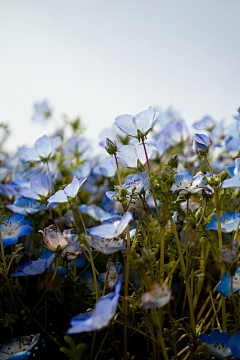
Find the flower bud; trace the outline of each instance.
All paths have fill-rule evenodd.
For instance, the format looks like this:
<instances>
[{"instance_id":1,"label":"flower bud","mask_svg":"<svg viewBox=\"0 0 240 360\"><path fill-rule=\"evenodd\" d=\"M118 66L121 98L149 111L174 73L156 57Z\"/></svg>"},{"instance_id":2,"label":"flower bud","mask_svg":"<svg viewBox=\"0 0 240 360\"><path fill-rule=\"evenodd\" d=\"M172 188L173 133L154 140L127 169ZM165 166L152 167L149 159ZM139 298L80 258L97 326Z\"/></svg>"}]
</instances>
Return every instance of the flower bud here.
<instances>
[{"instance_id":1,"label":"flower bud","mask_svg":"<svg viewBox=\"0 0 240 360\"><path fill-rule=\"evenodd\" d=\"M112 155L116 154L117 150L117 146L116 143L111 141L110 139L106 138L106 144L105 148L107 152L111 155Z\"/></svg>"},{"instance_id":2,"label":"flower bud","mask_svg":"<svg viewBox=\"0 0 240 360\"><path fill-rule=\"evenodd\" d=\"M196 134L193 136L193 140L192 149L195 153L199 155L204 156L208 153L210 142L210 141L209 137L203 134Z\"/></svg>"},{"instance_id":3,"label":"flower bud","mask_svg":"<svg viewBox=\"0 0 240 360\"><path fill-rule=\"evenodd\" d=\"M168 162L168 165L172 168L177 168L179 163L179 159L177 155L173 155Z\"/></svg>"}]
</instances>

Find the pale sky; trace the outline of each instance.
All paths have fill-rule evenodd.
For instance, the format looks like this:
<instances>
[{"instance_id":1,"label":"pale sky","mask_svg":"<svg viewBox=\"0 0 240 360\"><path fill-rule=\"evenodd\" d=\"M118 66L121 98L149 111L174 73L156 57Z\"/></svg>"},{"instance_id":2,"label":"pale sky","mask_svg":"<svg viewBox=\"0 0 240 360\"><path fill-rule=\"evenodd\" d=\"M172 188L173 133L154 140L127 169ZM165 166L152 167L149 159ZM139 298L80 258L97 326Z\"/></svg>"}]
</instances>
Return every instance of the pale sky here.
<instances>
[{"instance_id":1,"label":"pale sky","mask_svg":"<svg viewBox=\"0 0 240 360\"><path fill-rule=\"evenodd\" d=\"M240 73L239 69L240 49L240 28L239 24L240 0L230 0L142 0L0 0L0 122L9 123L13 133L7 144L9 149L26 144L31 146L38 137L44 134L50 134L54 125L46 127L34 124L31 120L34 102L47 98L54 108L54 113L56 120L64 113L71 117L80 116L87 129L87 135L95 140L99 132L105 127L109 127L117 116L128 113L133 115L147 108L151 105L165 108L171 105L180 110L188 125L210 113L217 121L226 117L226 122L230 122L240 104Z\"/></svg>"}]
</instances>

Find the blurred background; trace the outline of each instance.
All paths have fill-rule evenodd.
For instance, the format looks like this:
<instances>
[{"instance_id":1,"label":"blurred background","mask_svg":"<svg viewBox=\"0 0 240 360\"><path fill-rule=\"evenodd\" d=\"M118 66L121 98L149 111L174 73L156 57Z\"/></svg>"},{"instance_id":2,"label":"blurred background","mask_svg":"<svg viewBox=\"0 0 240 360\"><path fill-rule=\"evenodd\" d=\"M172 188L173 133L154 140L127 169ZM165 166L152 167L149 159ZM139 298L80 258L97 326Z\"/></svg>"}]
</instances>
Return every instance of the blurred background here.
<instances>
[{"instance_id":1,"label":"blurred background","mask_svg":"<svg viewBox=\"0 0 240 360\"><path fill-rule=\"evenodd\" d=\"M239 91L240 83L239 61L240 55L240 28L239 24L240 2L236 0L200 0L183 1L164 0L0 0L0 122L9 123L12 135L8 140L5 147L13 150L22 145L32 146L37 138L44 134L51 135L58 126L63 123L62 115L66 114L72 119L79 116L86 128L86 135L96 143L98 135L105 127L110 127L117 116L127 113L134 115L152 105L165 109L171 105L181 112L188 125L208 114L217 120L224 118L229 124L240 105ZM53 109L54 119L43 124L32 119L34 103L44 101L47 98Z\"/></svg>"}]
</instances>

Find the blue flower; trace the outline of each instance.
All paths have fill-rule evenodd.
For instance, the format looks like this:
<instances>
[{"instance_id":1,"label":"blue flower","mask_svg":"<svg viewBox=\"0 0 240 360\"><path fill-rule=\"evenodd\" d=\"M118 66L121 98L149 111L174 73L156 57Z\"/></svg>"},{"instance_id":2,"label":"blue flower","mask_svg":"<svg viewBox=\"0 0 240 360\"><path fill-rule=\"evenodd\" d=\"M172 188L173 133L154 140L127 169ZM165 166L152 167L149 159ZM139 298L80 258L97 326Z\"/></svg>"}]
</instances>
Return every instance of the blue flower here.
<instances>
[{"instance_id":1,"label":"blue flower","mask_svg":"<svg viewBox=\"0 0 240 360\"><path fill-rule=\"evenodd\" d=\"M0 226L1 233L3 242L3 245L6 246L11 244L15 244L18 240L19 237L29 234L33 229L31 225L30 227L31 221L29 220L25 220L23 215L18 214L14 214L11 218L6 218Z\"/></svg>"},{"instance_id":2,"label":"blue flower","mask_svg":"<svg viewBox=\"0 0 240 360\"><path fill-rule=\"evenodd\" d=\"M217 358L223 359L232 355L231 347L230 343L231 337L228 333L221 332L217 329L214 329L210 334L209 336L205 334L203 334L199 335L199 338L202 343L206 343L211 346L210 348L210 352L214 354Z\"/></svg>"},{"instance_id":3,"label":"blue flower","mask_svg":"<svg viewBox=\"0 0 240 360\"><path fill-rule=\"evenodd\" d=\"M233 290L233 293L239 291L239 295L240 293L240 267L238 267L236 271L234 276L232 278L228 272L224 274L221 278L221 280L216 289L216 290L224 296L230 298L232 294L232 293ZM232 282L232 291L231 290L231 280Z\"/></svg>"},{"instance_id":4,"label":"blue flower","mask_svg":"<svg viewBox=\"0 0 240 360\"><path fill-rule=\"evenodd\" d=\"M238 224L240 220L240 214L236 214L236 216L234 211L232 212L229 211L224 213L220 216L221 224L221 228L222 232L226 232L227 233L237 230ZM218 215L214 214L210 223L206 228L208 230L218 230L217 216Z\"/></svg>"},{"instance_id":5,"label":"blue flower","mask_svg":"<svg viewBox=\"0 0 240 360\"><path fill-rule=\"evenodd\" d=\"M205 153L207 153L209 148L210 142L210 141L209 137L203 134L196 134L193 136L193 140L192 149L196 154L200 154L201 156L200 152Z\"/></svg>"},{"instance_id":6,"label":"blue flower","mask_svg":"<svg viewBox=\"0 0 240 360\"><path fill-rule=\"evenodd\" d=\"M128 195L126 195L127 211L131 213L134 219L138 219L139 218L142 206L142 199L137 195L132 196ZM117 192L109 191L105 193L107 194L106 195L113 203L114 207L118 212L119 213L123 214L124 212L124 210L121 202L117 200L116 195L117 197ZM144 210L142 215L144 215Z\"/></svg>"},{"instance_id":7,"label":"blue flower","mask_svg":"<svg viewBox=\"0 0 240 360\"><path fill-rule=\"evenodd\" d=\"M93 172L94 175L98 175L111 178L111 177L115 176L116 172L116 162L114 158L110 158L110 159L105 160L99 165L94 167Z\"/></svg>"},{"instance_id":8,"label":"blue flower","mask_svg":"<svg viewBox=\"0 0 240 360\"><path fill-rule=\"evenodd\" d=\"M24 336L19 338L15 338L8 341L3 342L0 346L0 359L3 360L7 359L10 360L25 360L31 355L30 351L36 344L39 340L40 338L40 334L35 334L37 335Z\"/></svg>"},{"instance_id":9,"label":"blue flower","mask_svg":"<svg viewBox=\"0 0 240 360\"><path fill-rule=\"evenodd\" d=\"M48 101L47 100L43 100L45 101L35 103L34 106L34 113L32 117L32 120L42 122L48 120L52 115L52 109Z\"/></svg>"},{"instance_id":10,"label":"blue flower","mask_svg":"<svg viewBox=\"0 0 240 360\"><path fill-rule=\"evenodd\" d=\"M34 148L22 148L20 151L20 156L23 161L45 161L52 157L53 157L56 152L56 149L58 145L61 140L61 136L57 136L52 139L45 135L36 140L35 145L34 143Z\"/></svg>"},{"instance_id":11,"label":"blue flower","mask_svg":"<svg viewBox=\"0 0 240 360\"><path fill-rule=\"evenodd\" d=\"M99 275L98 280L105 282L107 278L108 289L113 290L114 287L119 278L119 276L122 272L122 264L119 262L118 261L115 265L112 261L110 264L109 270L108 267L108 262L106 265L107 270L106 273L103 273Z\"/></svg>"},{"instance_id":12,"label":"blue flower","mask_svg":"<svg viewBox=\"0 0 240 360\"><path fill-rule=\"evenodd\" d=\"M33 199L30 199L22 197L14 201L14 203L10 205L6 205L7 208L13 212L16 213L24 215L30 214L32 215L42 210L46 210L48 208L44 205L42 205L37 201Z\"/></svg>"},{"instance_id":13,"label":"blue flower","mask_svg":"<svg viewBox=\"0 0 240 360\"><path fill-rule=\"evenodd\" d=\"M177 194L185 194L183 195L199 192L203 190L208 194L210 194L215 193L213 189L210 185L206 184L206 180L205 180L203 175L198 174L193 177L189 172L181 172L183 173L176 174L175 177L175 181L170 190Z\"/></svg>"},{"instance_id":14,"label":"blue flower","mask_svg":"<svg viewBox=\"0 0 240 360\"><path fill-rule=\"evenodd\" d=\"M161 284L157 283L154 283L146 290L142 296L140 306L141 307L145 309L154 308L160 308L164 306L170 301L171 297L171 291L165 283Z\"/></svg>"},{"instance_id":15,"label":"blue flower","mask_svg":"<svg viewBox=\"0 0 240 360\"><path fill-rule=\"evenodd\" d=\"M194 128L198 130L207 130L211 129L215 126L216 122L211 116L207 115L200 119L202 120L196 122L192 125L193 127Z\"/></svg>"},{"instance_id":16,"label":"blue flower","mask_svg":"<svg viewBox=\"0 0 240 360\"><path fill-rule=\"evenodd\" d=\"M148 109L134 116L126 114L127 115L122 115L116 118L114 124L127 135L137 138L141 138L147 135L152 128L155 121L158 115L158 113L154 114L153 109L151 106Z\"/></svg>"},{"instance_id":17,"label":"blue flower","mask_svg":"<svg viewBox=\"0 0 240 360\"><path fill-rule=\"evenodd\" d=\"M105 211L100 207L95 205L89 205L83 204L79 206L79 211L80 209L81 213L86 214L93 218L94 220L98 221L102 221L111 217L113 214L109 212Z\"/></svg>"},{"instance_id":18,"label":"blue flower","mask_svg":"<svg viewBox=\"0 0 240 360\"><path fill-rule=\"evenodd\" d=\"M150 184L149 175L145 173L137 173L139 174L134 174L128 175L125 179L124 184L121 186L126 189L129 195L136 194L134 195L139 194L146 191L150 186Z\"/></svg>"},{"instance_id":19,"label":"blue flower","mask_svg":"<svg viewBox=\"0 0 240 360\"><path fill-rule=\"evenodd\" d=\"M143 144L142 144L135 145L124 145L118 150L117 155L117 159L121 165L125 166L126 167L137 169L139 164L143 166L147 161L144 149ZM157 147L147 144L145 144L148 158L149 159L154 157L157 151Z\"/></svg>"},{"instance_id":20,"label":"blue flower","mask_svg":"<svg viewBox=\"0 0 240 360\"><path fill-rule=\"evenodd\" d=\"M110 293L106 296L100 297L93 310L84 314L81 314L76 317L72 318L71 323L70 322L71 328L66 332L69 334L73 334L98 330L109 325L109 323L114 316L115 315L119 298L121 286L121 282L118 282L115 287L115 291Z\"/></svg>"},{"instance_id":21,"label":"blue flower","mask_svg":"<svg viewBox=\"0 0 240 360\"><path fill-rule=\"evenodd\" d=\"M0 184L0 194L7 197L7 198L11 199L17 195L17 192L15 188L8 184Z\"/></svg>"},{"instance_id":22,"label":"blue flower","mask_svg":"<svg viewBox=\"0 0 240 360\"><path fill-rule=\"evenodd\" d=\"M41 274L47 269L48 269L54 259L55 255L50 251L45 251L40 257L38 260L34 261L28 261L26 264L18 266L18 268L19 272L14 273L9 276L13 277L20 276L25 276Z\"/></svg>"},{"instance_id":23,"label":"blue flower","mask_svg":"<svg viewBox=\"0 0 240 360\"><path fill-rule=\"evenodd\" d=\"M61 203L68 202L68 198L75 198L79 191L81 187L85 182L87 179L87 177L85 177L79 180L74 176L70 184L67 185L64 189L65 190L59 190L53 195L49 197L48 202L49 204L54 203Z\"/></svg>"},{"instance_id":24,"label":"blue flower","mask_svg":"<svg viewBox=\"0 0 240 360\"><path fill-rule=\"evenodd\" d=\"M43 174L39 174L33 177L30 182L30 188L24 187L19 189L19 194L24 197L36 200L40 200L43 198L47 198L51 192L52 191L53 183L53 175L50 171L47 175Z\"/></svg>"},{"instance_id":25,"label":"blue flower","mask_svg":"<svg viewBox=\"0 0 240 360\"><path fill-rule=\"evenodd\" d=\"M233 335L229 343L231 347L232 355L233 356L234 356L238 359L240 359L240 332L236 332L238 333L235 333L235 335Z\"/></svg>"},{"instance_id":26,"label":"blue flower","mask_svg":"<svg viewBox=\"0 0 240 360\"><path fill-rule=\"evenodd\" d=\"M230 179L227 179L223 181L222 189L229 188L233 188L240 187L240 158L236 158L235 161L235 166L234 168L231 166L226 167L231 177Z\"/></svg>"}]
</instances>

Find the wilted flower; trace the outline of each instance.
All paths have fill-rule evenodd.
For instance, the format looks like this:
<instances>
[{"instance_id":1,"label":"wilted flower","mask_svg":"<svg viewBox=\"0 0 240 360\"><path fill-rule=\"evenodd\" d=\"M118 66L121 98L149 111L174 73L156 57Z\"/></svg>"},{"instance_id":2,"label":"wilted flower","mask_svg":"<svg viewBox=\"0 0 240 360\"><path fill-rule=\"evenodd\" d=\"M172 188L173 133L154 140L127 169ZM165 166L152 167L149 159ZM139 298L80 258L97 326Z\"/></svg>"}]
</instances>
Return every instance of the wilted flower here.
<instances>
[{"instance_id":1,"label":"wilted flower","mask_svg":"<svg viewBox=\"0 0 240 360\"><path fill-rule=\"evenodd\" d=\"M34 261L28 261L26 264L18 266L18 268L19 272L14 273L9 276L13 277L20 276L25 276L41 274L47 269L48 269L54 259L55 255L50 251L45 251L40 257L38 260Z\"/></svg>"},{"instance_id":2,"label":"wilted flower","mask_svg":"<svg viewBox=\"0 0 240 360\"><path fill-rule=\"evenodd\" d=\"M146 110L145 110L134 116L128 114L119 116L116 118L114 124L121 130L126 134L128 135L139 139L140 138L146 137L149 132L152 128L155 121L158 115L158 113L154 114L153 109L151 106Z\"/></svg>"},{"instance_id":3,"label":"wilted flower","mask_svg":"<svg viewBox=\"0 0 240 360\"><path fill-rule=\"evenodd\" d=\"M81 187L87 179L87 177L85 177L79 180L74 176L73 177L72 182L65 187L64 190L59 190L53 195L49 197L48 202L49 204L54 203L59 203L68 202L70 197L71 199L75 198L79 191Z\"/></svg>"},{"instance_id":4,"label":"wilted flower","mask_svg":"<svg viewBox=\"0 0 240 360\"><path fill-rule=\"evenodd\" d=\"M48 249L53 252L57 251L61 251L68 246L68 242L66 239L66 238L60 230L55 224L51 224L51 225L45 228L43 232L43 240Z\"/></svg>"},{"instance_id":5,"label":"wilted flower","mask_svg":"<svg viewBox=\"0 0 240 360\"><path fill-rule=\"evenodd\" d=\"M31 355L30 351L36 344L39 340L40 336L40 334L35 334L37 335L23 336L19 338L15 338L8 341L6 341L0 344L0 356L1 360L25 360Z\"/></svg>"},{"instance_id":6,"label":"wilted flower","mask_svg":"<svg viewBox=\"0 0 240 360\"><path fill-rule=\"evenodd\" d=\"M196 154L198 154L202 155L202 153L206 154L208 151L210 143L210 141L209 137L203 134L196 134L193 136L193 140L192 149Z\"/></svg>"},{"instance_id":7,"label":"wilted flower","mask_svg":"<svg viewBox=\"0 0 240 360\"><path fill-rule=\"evenodd\" d=\"M157 283L154 283L148 288L142 296L140 306L146 309L152 308L157 307L155 308L160 308L164 306L170 301L171 295L171 291L165 283L161 284Z\"/></svg>"},{"instance_id":8,"label":"wilted flower","mask_svg":"<svg viewBox=\"0 0 240 360\"><path fill-rule=\"evenodd\" d=\"M61 253L61 257L64 259L66 258L70 261L75 259L80 255L82 254L82 248L80 244L78 243L70 242Z\"/></svg>"},{"instance_id":9,"label":"wilted flower","mask_svg":"<svg viewBox=\"0 0 240 360\"><path fill-rule=\"evenodd\" d=\"M239 244L237 238L236 240L229 244L230 245L225 245L220 249L219 250L221 253L221 258L219 261L220 263L224 262L230 264L232 264L238 260L239 251Z\"/></svg>"},{"instance_id":10,"label":"wilted flower","mask_svg":"<svg viewBox=\"0 0 240 360\"><path fill-rule=\"evenodd\" d=\"M71 328L66 332L69 334L73 334L98 330L102 328L107 326L113 317L115 315L119 298L121 286L121 282L118 282L115 287L115 291L110 293L106 296L100 297L93 310L84 314L81 314L76 317L72 318L71 323Z\"/></svg>"},{"instance_id":11,"label":"wilted flower","mask_svg":"<svg viewBox=\"0 0 240 360\"><path fill-rule=\"evenodd\" d=\"M9 218L7 217L0 226L1 235L2 237L4 247L11 244L15 244L18 240L19 237L29 234L33 229L30 225L32 222L29 220L24 219L24 216L20 214L16 214Z\"/></svg>"}]
</instances>

